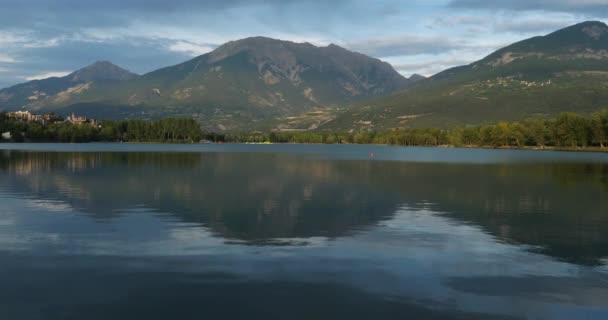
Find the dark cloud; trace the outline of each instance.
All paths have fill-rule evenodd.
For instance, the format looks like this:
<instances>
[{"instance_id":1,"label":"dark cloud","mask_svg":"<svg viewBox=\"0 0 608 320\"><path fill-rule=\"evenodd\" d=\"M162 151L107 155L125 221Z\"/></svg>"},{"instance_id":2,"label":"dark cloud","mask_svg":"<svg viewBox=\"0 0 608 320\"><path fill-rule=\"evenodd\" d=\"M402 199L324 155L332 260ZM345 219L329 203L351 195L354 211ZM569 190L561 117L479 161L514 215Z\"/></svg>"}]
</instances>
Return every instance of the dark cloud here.
<instances>
[{"instance_id":1,"label":"dark cloud","mask_svg":"<svg viewBox=\"0 0 608 320\"><path fill-rule=\"evenodd\" d=\"M537 10L544 11L567 12L572 13L576 12L585 13L591 13L601 15L608 15L608 0L509 0L499 1L477 0L452 0L448 5L453 8L476 9L521 10Z\"/></svg>"},{"instance_id":2,"label":"dark cloud","mask_svg":"<svg viewBox=\"0 0 608 320\"><path fill-rule=\"evenodd\" d=\"M343 15L347 17L356 12L350 8L366 5L373 9L374 5L360 0L351 1L345 0L320 1L306 0L166 0L105 0L101 1L83 0L1 0L0 5L0 28L11 28L26 27L39 29L48 28L48 32L77 28L111 26L116 27L129 25L134 20L155 20L159 22L174 19L174 15L194 14L209 15L234 9L244 8L243 15L248 15L253 7L266 8L272 8L273 13L284 11L288 8L299 7L298 13L304 20L314 16L306 15L306 11L313 12L318 16ZM266 21L281 20L281 15L276 15L271 18L265 17ZM384 10L382 6L375 11ZM361 14L359 18L365 17Z\"/></svg>"},{"instance_id":3,"label":"dark cloud","mask_svg":"<svg viewBox=\"0 0 608 320\"><path fill-rule=\"evenodd\" d=\"M28 10L54 12L113 12L117 13L138 11L144 13L148 12L167 13L188 10L219 10L247 5L280 5L296 3L306 3L311 1L303 0L204 0L200 1L196 0L127 0L129 1L119 0L92 1L86 0L57 0L53 1L43 0L3 0L0 5L0 9L9 10L14 8L19 9L29 8ZM344 1L338 0L339 3Z\"/></svg>"}]
</instances>

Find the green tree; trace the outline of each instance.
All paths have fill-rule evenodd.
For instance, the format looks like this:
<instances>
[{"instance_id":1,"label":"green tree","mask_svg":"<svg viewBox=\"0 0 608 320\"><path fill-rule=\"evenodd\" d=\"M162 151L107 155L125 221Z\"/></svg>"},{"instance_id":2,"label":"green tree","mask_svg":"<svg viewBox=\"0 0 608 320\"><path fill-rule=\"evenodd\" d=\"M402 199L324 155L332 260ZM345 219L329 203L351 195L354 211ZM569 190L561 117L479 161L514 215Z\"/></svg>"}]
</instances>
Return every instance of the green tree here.
<instances>
[{"instance_id":1,"label":"green tree","mask_svg":"<svg viewBox=\"0 0 608 320\"><path fill-rule=\"evenodd\" d=\"M588 145L589 139L589 128L587 119L579 115L572 113L563 113L559 115L554 124L554 136L557 145L562 146L576 147L580 146L584 147Z\"/></svg>"},{"instance_id":2,"label":"green tree","mask_svg":"<svg viewBox=\"0 0 608 320\"><path fill-rule=\"evenodd\" d=\"M532 119L530 120L525 120L522 124L525 129L524 133L526 138L526 144L541 147L539 148L544 148L547 142L547 138L548 132L546 121L539 119Z\"/></svg>"},{"instance_id":3,"label":"green tree","mask_svg":"<svg viewBox=\"0 0 608 320\"><path fill-rule=\"evenodd\" d=\"M603 148L607 142L608 128L608 115L605 113L596 113L592 115L590 123L591 129L592 143L596 144Z\"/></svg>"}]
</instances>

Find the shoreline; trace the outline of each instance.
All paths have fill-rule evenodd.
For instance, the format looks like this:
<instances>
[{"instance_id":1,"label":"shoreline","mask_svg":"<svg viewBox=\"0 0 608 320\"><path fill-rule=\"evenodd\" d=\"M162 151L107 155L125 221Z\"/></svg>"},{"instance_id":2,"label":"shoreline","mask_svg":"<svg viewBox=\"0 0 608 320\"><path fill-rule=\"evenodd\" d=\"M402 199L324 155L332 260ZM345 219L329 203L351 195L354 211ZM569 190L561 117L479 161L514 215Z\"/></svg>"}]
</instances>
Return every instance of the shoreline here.
<instances>
[{"instance_id":1,"label":"shoreline","mask_svg":"<svg viewBox=\"0 0 608 320\"><path fill-rule=\"evenodd\" d=\"M464 146L444 145L431 146L427 145L403 145L381 144L367 144L345 143L336 143L332 144L322 143L259 143L237 142L222 142L200 143L144 142L114 142L92 141L90 142L79 142L75 143L63 142L0 142L0 146L9 144L13 145L30 144L106 144L143 145L149 144L184 145L230 145L232 144L239 145L322 145L332 146L333 145L360 145L375 146L398 147L406 148L409 147L422 148L469 149L492 150L511 150L534 151L552 151L580 153L608 153L608 147L556 147L550 146L540 147L524 146L520 147L504 146L495 147L489 146L463 145Z\"/></svg>"},{"instance_id":2,"label":"shoreline","mask_svg":"<svg viewBox=\"0 0 608 320\"><path fill-rule=\"evenodd\" d=\"M526 146L520 147L500 146L502 147L482 146L458 146L460 147L452 146L440 146L438 147L453 148L478 149L503 150L515 150L538 151L549 151L572 152L587 152L604 153L608 153L608 147L601 148L599 147L576 147L578 148L570 147L551 147L553 146L538 147Z\"/></svg>"}]
</instances>

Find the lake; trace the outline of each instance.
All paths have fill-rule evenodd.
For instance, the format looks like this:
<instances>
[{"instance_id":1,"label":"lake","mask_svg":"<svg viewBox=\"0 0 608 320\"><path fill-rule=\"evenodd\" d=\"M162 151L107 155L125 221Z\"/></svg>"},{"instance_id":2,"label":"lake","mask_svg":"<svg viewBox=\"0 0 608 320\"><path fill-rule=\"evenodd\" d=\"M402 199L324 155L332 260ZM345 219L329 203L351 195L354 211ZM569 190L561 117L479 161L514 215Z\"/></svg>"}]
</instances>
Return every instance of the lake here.
<instances>
[{"instance_id":1,"label":"lake","mask_svg":"<svg viewBox=\"0 0 608 320\"><path fill-rule=\"evenodd\" d=\"M0 312L3 319L484 319L608 319L608 154L566 152L394 147L349 145L201 145L107 144L0 144Z\"/></svg>"}]
</instances>

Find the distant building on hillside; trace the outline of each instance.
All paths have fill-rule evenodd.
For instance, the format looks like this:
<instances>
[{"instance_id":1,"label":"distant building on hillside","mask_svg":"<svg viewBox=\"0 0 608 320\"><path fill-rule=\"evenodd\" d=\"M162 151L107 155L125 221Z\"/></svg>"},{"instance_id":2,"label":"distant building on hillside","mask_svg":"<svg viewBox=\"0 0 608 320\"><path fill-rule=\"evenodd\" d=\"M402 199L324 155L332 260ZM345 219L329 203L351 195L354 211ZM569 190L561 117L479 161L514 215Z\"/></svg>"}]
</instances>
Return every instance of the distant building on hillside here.
<instances>
[{"instance_id":1,"label":"distant building on hillside","mask_svg":"<svg viewBox=\"0 0 608 320\"><path fill-rule=\"evenodd\" d=\"M49 114L44 114L41 116L42 120L42 124L45 125L49 124L63 121L63 118L53 113L47 113Z\"/></svg>"},{"instance_id":2,"label":"distant building on hillside","mask_svg":"<svg viewBox=\"0 0 608 320\"><path fill-rule=\"evenodd\" d=\"M33 114L28 111L18 111L14 112L11 112L7 113L7 116L11 119L24 121L29 122L33 121L34 117L34 114Z\"/></svg>"},{"instance_id":3,"label":"distant building on hillside","mask_svg":"<svg viewBox=\"0 0 608 320\"><path fill-rule=\"evenodd\" d=\"M52 123L59 122L63 121L63 118L53 113L51 113L40 115L34 114L28 111L18 111L14 112L7 113L7 116L12 119L25 122L29 122L38 123L43 125L47 125Z\"/></svg>"},{"instance_id":4,"label":"distant building on hillside","mask_svg":"<svg viewBox=\"0 0 608 320\"><path fill-rule=\"evenodd\" d=\"M99 122L94 119L81 116L77 116L73 113L64 120L62 117L57 115L53 113L43 114L42 115L34 114L28 111L7 112L7 116L11 119L24 122L38 123L42 125L46 125L59 122L65 122L70 123L76 125L88 124L94 127L99 127Z\"/></svg>"},{"instance_id":5,"label":"distant building on hillside","mask_svg":"<svg viewBox=\"0 0 608 320\"><path fill-rule=\"evenodd\" d=\"M99 123L94 119L85 117L77 116L73 113L72 114L72 115L67 117L65 121L76 125L88 124L94 127L98 127Z\"/></svg>"}]
</instances>

